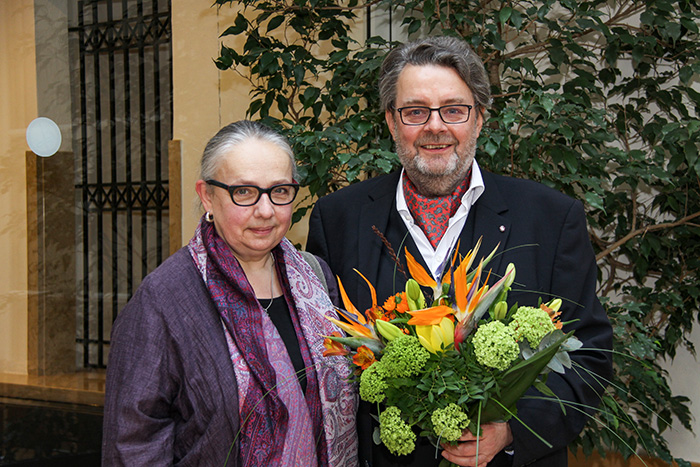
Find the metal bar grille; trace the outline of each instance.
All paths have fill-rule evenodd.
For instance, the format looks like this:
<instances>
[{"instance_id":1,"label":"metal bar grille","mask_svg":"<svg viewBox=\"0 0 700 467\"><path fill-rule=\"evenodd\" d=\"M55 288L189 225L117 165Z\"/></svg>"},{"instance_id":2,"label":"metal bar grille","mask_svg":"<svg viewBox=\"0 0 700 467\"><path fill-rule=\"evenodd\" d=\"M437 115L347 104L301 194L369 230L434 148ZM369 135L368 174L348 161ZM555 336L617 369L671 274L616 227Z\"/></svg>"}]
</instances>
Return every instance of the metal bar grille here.
<instances>
[{"instance_id":1,"label":"metal bar grille","mask_svg":"<svg viewBox=\"0 0 700 467\"><path fill-rule=\"evenodd\" d=\"M81 204L78 240L82 259L78 261L79 274L78 281L83 294L78 311L79 324L76 337L81 367L105 367L112 322L131 296L142 278L163 261L168 231L167 141L172 138L172 68L170 0L86 0L77 2L76 18L69 31L77 49L74 55L79 63L77 75L80 104L76 118L80 121L78 137L81 154L76 163L76 197Z\"/></svg>"}]
</instances>

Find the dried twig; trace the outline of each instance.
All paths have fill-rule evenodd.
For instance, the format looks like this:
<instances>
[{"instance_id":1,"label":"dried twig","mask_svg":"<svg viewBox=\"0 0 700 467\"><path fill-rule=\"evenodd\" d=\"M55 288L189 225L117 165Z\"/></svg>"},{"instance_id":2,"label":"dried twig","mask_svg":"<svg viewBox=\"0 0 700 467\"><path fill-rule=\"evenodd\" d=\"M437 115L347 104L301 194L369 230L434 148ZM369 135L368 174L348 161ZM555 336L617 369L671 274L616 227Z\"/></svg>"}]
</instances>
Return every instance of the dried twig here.
<instances>
[{"instance_id":1,"label":"dried twig","mask_svg":"<svg viewBox=\"0 0 700 467\"><path fill-rule=\"evenodd\" d=\"M392 259L396 265L396 269L408 280L408 276L406 272L403 268L400 261L397 256L394 250L389 242L379 229L374 225L372 225L372 229L375 234L380 238L382 242L386 247Z\"/></svg>"}]
</instances>

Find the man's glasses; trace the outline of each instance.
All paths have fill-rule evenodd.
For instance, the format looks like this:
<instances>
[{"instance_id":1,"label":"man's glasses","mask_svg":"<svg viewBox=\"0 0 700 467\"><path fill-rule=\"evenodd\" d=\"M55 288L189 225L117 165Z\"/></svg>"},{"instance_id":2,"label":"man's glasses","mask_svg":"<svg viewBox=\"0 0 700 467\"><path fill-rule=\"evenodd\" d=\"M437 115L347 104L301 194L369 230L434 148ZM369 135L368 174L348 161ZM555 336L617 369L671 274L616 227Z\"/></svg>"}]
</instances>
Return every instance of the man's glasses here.
<instances>
[{"instance_id":1,"label":"man's glasses","mask_svg":"<svg viewBox=\"0 0 700 467\"><path fill-rule=\"evenodd\" d=\"M281 206L290 204L294 201L299 189L299 184L282 184L274 185L268 188L263 188L253 185L228 185L211 179L206 181L207 184L225 189L229 192L232 202L239 206L250 206L255 205L263 194L267 194L272 204Z\"/></svg>"},{"instance_id":2,"label":"man's glasses","mask_svg":"<svg viewBox=\"0 0 700 467\"><path fill-rule=\"evenodd\" d=\"M455 124L464 123L468 121L470 117L471 110L478 105L455 104L442 106L438 108L431 108L423 106L408 106L396 109L400 116L401 121L405 125L422 125L428 122L433 111L437 111L443 122L447 124Z\"/></svg>"}]
</instances>

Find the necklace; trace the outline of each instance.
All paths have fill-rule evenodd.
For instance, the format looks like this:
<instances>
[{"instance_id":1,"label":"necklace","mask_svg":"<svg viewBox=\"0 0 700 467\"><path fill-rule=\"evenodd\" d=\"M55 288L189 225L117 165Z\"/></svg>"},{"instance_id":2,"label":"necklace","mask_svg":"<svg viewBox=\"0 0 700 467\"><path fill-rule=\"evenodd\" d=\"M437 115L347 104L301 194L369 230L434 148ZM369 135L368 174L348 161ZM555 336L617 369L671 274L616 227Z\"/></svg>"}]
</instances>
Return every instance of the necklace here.
<instances>
[{"instance_id":1,"label":"necklace","mask_svg":"<svg viewBox=\"0 0 700 467\"><path fill-rule=\"evenodd\" d=\"M263 308L266 314L274 301L274 294L273 285L274 277L275 261L274 256L271 251L270 254L272 259L272 263L270 277L270 295L271 297L269 302L267 306Z\"/></svg>"}]
</instances>

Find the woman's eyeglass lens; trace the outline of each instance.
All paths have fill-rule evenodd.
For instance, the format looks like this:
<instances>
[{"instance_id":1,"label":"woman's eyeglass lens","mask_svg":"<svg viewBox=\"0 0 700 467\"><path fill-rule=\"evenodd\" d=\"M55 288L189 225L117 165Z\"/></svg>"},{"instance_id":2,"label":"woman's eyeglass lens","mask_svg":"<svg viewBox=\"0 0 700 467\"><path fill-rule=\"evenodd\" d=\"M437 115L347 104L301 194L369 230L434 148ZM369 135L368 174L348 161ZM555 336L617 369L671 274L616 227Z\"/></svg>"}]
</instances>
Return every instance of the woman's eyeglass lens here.
<instances>
[{"instance_id":1,"label":"woman's eyeglass lens","mask_svg":"<svg viewBox=\"0 0 700 467\"><path fill-rule=\"evenodd\" d=\"M225 189L229 192L232 202L239 206L250 206L255 205L263 194L267 194L272 204L277 205L287 205L293 202L298 192L299 188L299 184L282 184L274 185L268 188L263 188L253 185L227 185L215 180L206 180L207 184Z\"/></svg>"}]
</instances>

